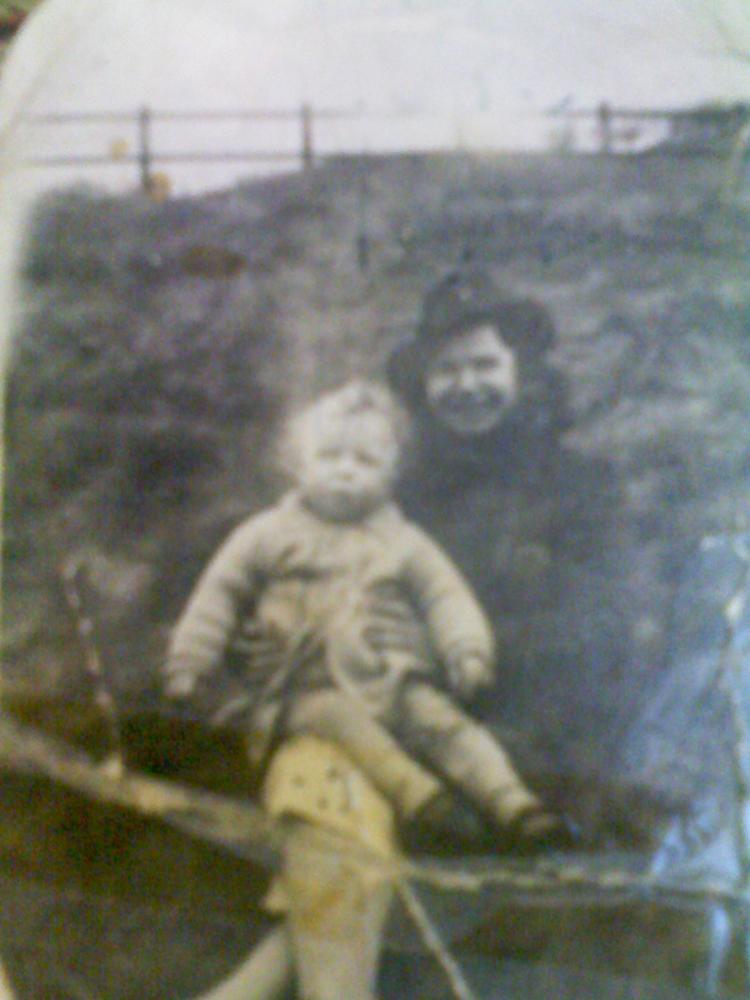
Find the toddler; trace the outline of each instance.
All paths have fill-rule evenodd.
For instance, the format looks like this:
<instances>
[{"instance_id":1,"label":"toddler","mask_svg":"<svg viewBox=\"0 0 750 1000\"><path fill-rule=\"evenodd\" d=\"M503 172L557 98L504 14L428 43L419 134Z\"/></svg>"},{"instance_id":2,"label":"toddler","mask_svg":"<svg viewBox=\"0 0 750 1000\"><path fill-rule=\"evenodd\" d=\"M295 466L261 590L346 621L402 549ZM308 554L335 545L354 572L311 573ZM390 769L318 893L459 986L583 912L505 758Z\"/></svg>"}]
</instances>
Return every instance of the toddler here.
<instances>
[{"instance_id":1,"label":"toddler","mask_svg":"<svg viewBox=\"0 0 750 1000\"><path fill-rule=\"evenodd\" d=\"M229 537L203 573L173 635L167 667L169 693L184 698L221 667L234 638L249 616L258 631L275 638L281 655L271 671L266 660L249 656L246 668L248 702L252 707L251 732L265 749L272 739L304 731L330 739L344 749L391 801L404 825L439 816L449 788L470 802L507 844L529 848L560 841L564 826L525 785L494 735L462 710L459 703L493 680L492 631L469 587L445 554L415 525L406 521L390 498L402 440L400 415L385 389L358 381L320 399L290 424L286 449L295 486L278 504L246 520ZM395 602L410 625L413 642L371 642L372 611L379 601Z\"/></svg>"}]
</instances>

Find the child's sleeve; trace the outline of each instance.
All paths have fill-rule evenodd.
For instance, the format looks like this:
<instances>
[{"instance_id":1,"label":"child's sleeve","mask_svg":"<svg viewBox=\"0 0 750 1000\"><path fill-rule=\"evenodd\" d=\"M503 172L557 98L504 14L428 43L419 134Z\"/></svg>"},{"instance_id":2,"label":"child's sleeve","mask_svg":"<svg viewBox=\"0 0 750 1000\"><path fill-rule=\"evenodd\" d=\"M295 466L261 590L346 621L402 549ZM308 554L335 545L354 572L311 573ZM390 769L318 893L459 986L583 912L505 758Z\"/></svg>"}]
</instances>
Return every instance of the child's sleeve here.
<instances>
[{"instance_id":1,"label":"child's sleeve","mask_svg":"<svg viewBox=\"0 0 750 1000\"><path fill-rule=\"evenodd\" d=\"M460 672L462 663L471 658L479 658L490 668L494 657L494 645L491 627L479 603L464 578L445 553L419 529L409 524L406 565L407 582L426 620L431 643L451 672Z\"/></svg>"},{"instance_id":2,"label":"child's sleeve","mask_svg":"<svg viewBox=\"0 0 750 1000\"><path fill-rule=\"evenodd\" d=\"M172 635L165 669L167 694L181 696L190 694L199 679L208 675L221 666L230 639L243 612L257 592L261 567L261 533L258 518L254 518L237 528L218 550L200 577Z\"/></svg>"}]
</instances>

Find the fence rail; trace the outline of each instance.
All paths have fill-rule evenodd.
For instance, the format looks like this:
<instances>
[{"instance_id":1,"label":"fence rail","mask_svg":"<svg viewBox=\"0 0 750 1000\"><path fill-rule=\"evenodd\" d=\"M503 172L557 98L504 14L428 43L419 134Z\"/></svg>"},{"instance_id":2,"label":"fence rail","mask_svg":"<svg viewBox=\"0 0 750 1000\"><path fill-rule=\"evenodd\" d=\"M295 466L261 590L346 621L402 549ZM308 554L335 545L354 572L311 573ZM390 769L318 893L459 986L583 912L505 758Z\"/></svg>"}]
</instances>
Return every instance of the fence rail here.
<instances>
[{"instance_id":1,"label":"fence rail","mask_svg":"<svg viewBox=\"0 0 750 1000\"><path fill-rule=\"evenodd\" d=\"M32 126L63 127L69 125L128 125L133 131L132 147L118 139L109 151L34 155L24 161L34 167L92 167L134 165L138 171L140 188L155 197L166 196L170 185L169 178L154 169L156 164L218 163L298 164L303 171L314 167L320 141L318 126L326 122L371 120L382 122L400 120L428 122L433 126L446 117L438 111L317 107L305 102L294 108L234 108L210 110L155 110L147 106L129 111L54 112L29 115L25 121ZM615 108L605 102L589 110L559 106L542 113L539 118L557 118L570 125L582 120L594 123L594 150L604 154L633 152L646 148L658 148L666 152L723 155L744 128L750 128L750 105L739 103L731 106L664 109ZM198 149L159 150L157 128L161 123L234 123L287 124L294 131L286 149L238 148L224 150ZM471 148L476 152L498 152L505 148L498 140L501 124L490 122L489 140L484 146L474 142ZM444 134L439 149L465 150L463 133L450 139ZM646 130L645 139L641 127L653 122L665 126L658 134ZM408 146L408 137L400 152L424 151L424 145ZM577 144L572 129L566 150L573 151Z\"/></svg>"},{"instance_id":2,"label":"fence rail","mask_svg":"<svg viewBox=\"0 0 750 1000\"><path fill-rule=\"evenodd\" d=\"M24 161L29 165L44 167L73 166L98 166L116 164L133 164L139 167L140 186L147 193L154 192L156 179L153 165L160 163L218 163L222 162L299 163L303 170L309 170L315 163L314 122L357 118L362 113L355 110L323 108L314 109L311 105L304 103L294 109L243 109L194 111L155 111L145 106L134 112L65 112L30 115L26 120L31 125L108 124L133 124L136 134L136 151L113 154L74 154L31 156ZM205 150L184 150L173 152L160 152L154 148L153 127L156 122L207 122L232 121L287 122L297 126L298 150L269 151L242 149L216 152Z\"/></svg>"},{"instance_id":3,"label":"fence rail","mask_svg":"<svg viewBox=\"0 0 750 1000\"><path fill-rule=\"evenodd\" d=\"M622 128L657 122L663 124L668 131L663 143L673 151L721 152L723 146L737 139L742 129L750 123L750 102L736 102L731 104L705 105L689 108L615 108L605 101L592 109L577 109L566 107L557 107L547 112L548 116L571 122L578 120L587 120L595 123L598 135L599 150L603 153L614 152L617 141L623 137Z\"/></svg>"}]
</instances>

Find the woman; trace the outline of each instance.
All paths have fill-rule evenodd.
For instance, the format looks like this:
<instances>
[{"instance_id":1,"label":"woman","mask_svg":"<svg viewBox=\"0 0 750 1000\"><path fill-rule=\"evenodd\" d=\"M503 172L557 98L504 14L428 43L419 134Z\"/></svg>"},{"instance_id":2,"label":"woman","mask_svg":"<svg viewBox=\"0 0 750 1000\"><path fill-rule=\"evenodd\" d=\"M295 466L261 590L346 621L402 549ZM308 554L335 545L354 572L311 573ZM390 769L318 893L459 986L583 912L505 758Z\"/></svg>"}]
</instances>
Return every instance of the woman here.
<instances>
[{"instance_id":1,"label":"woman","mask_svg":"<svg viewBox=\"0 0 750 1000\"><path fill-rule=\"evenodd\" d=\"M612 694L629 656L630 630L618 558L620 533L616 520L619 503L608 464L568 449L562 437L571 424L563 378L549 363L556 333L548 311L539 302L502 295L486 272L473 268L450 273L426 294L417 334L393 353L388 364L389 380L415 421L414 457L402 480L399 500L406 514L438 540L466 575L488 613L497 637L499 689L485 709L497 722L516 729L518 750L547 795L555 793L566 809L581 805L581 790L609 782L603 768L613 747Z\"/></svg>"}]
</instances>

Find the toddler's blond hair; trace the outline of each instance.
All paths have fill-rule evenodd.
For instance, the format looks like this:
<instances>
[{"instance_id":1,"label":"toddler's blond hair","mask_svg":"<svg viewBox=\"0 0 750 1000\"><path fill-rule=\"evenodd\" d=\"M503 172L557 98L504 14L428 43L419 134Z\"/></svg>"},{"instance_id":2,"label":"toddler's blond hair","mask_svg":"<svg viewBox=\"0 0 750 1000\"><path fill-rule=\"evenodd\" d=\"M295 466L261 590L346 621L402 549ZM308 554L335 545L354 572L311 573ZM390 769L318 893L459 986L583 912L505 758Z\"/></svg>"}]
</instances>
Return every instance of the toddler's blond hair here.
<instances>
[{"instance_id":1,"label":"toddler's blond hair","mask_svg":"<svg viewBox=\"0 0 750 1000\"><path fill-rule=\"evenodd\" d=\"M323 429L335 425L351 428L355 421L366 421L369 417L378 420L391 437L395 454L394 472L409 435L409 422L405 412L386 388L380 384L359 378L321 396L304 409L289 418L281 436L279 453L281 468L293 478L300 459L309 445Z\"/></svg>"}]
</instances>

